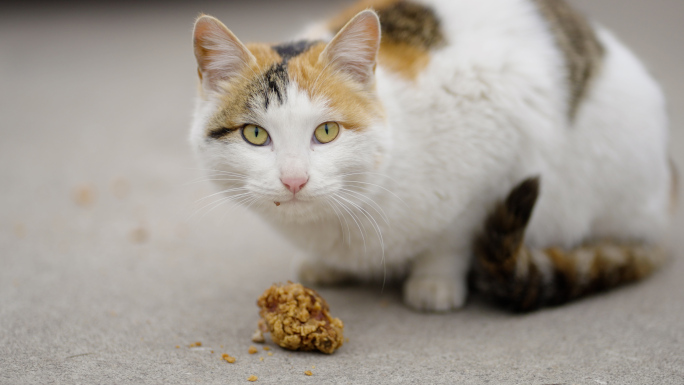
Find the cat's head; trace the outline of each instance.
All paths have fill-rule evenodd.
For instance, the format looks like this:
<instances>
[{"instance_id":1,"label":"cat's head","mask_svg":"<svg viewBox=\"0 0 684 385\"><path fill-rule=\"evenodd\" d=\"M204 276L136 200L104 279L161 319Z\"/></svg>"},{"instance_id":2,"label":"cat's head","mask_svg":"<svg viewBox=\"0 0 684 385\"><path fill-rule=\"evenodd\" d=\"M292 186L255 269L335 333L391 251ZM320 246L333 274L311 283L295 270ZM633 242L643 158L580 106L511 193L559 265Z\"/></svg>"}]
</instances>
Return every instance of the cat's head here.
<instances>
[{"instance_id":1,"label":"cat's head","mask_svg":"<svg viewBox=\"0 0 684 385\"><path fill-rule=\"evenodd\" d=\"M211 16L201 16L196 22L194 32L194 48L201 85L191 136L191 141L210 176L227 195L281 221L309 221L341 211L343 207L362 200L361 194L371 186L374 173L382 167L389 140L383 109L375 92L375 66L380 40L380 27L377 15L370 10L358 14L328 43L321 41L304 41L277 45L241 43L221 22Z\"/></svg>"}]
</instances>

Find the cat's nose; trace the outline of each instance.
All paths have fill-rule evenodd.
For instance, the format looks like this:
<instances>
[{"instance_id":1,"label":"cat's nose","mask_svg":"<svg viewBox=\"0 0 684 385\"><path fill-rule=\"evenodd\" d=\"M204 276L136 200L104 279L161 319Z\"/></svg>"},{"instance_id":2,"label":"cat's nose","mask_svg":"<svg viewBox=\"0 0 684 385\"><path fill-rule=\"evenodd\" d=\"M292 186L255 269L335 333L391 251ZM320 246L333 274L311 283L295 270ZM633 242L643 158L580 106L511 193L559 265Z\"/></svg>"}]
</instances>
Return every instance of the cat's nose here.
<instances>
[{"instance_id":1,"label":"cat's nose","mask_svg":"<svg viewBox=\"0 0 684 385\"><path fill-rule=\"evenodd\" d=\"M298 177L285 177L281 178L281 181L285 186L288 189L294 194L295 194L303 188L308 181L308 177L296 176Z\"/></svg>"}]
</instances>

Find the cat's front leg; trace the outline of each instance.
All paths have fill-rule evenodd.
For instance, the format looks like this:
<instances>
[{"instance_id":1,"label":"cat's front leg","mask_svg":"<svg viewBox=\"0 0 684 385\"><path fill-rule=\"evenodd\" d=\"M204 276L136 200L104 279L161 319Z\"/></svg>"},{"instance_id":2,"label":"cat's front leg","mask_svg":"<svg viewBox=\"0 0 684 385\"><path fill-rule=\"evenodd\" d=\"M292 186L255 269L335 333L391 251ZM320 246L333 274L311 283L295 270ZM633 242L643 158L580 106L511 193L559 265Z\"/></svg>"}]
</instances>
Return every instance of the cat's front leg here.
<instances>
[{"instance_id":1,"label":"cat's front leg","mask_svg":"<svg viewBox=\"0 0 684 385\"><path fill-rule=\"evenodd\" d=\"M465 303L467 295L467 283L468 261L467 254L442 245L433 248L424 252L414 260L409 276L404 285L403 299L406 304L414 309L424 311L447 311L461 308Z\"/></svg>"}]
</instances>

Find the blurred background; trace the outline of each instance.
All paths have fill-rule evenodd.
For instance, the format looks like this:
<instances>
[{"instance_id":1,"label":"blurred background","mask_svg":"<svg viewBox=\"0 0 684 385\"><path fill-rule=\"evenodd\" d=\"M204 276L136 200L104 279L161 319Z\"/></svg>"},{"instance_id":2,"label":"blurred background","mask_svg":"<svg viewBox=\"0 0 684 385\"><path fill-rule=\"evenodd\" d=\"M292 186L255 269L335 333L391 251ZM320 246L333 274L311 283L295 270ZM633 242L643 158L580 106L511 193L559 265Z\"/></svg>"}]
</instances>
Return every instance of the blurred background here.
<instances>
[{"instance_id":1,"label":"blurred background","mask_svg":"<svg viewBox=\"0 0 684 385\"><path fill-rule=\"evenodd\" d=\"M246 354L257 317L254 301L270 283L290 279L289 264L298 252L259 220L240 209L206 211L192 203L213 191L203 179L187 143L197 79L191 43L192 23L200 11L218 17L243 41L285 41L309 22L332 14L352 1L274 0L187 2L27 2L0 5L0 383L234 383L256 373L266 383L302 381L302 371L316 365L317 383L385 381L532 383L684 383L684 294L681 234L684 224L681 210L673 226L675 257L672 266L645 283L563 307L516 318L475 301L462 312L441 316L417 314L402 307L398 291L352 287L322 290L337 315L345 321L350 342L333 357L277 351L263 362ZM684 75L684 3L680 0L572 0L575 5L612 30L634 50L661 83L668 97L672 122L671 154L684 171ZM223 351L238 356L238 364L230 366L216 356ZM203 341L203 348L187 348L194 341ZM245 235L259 233L259 242Z\"/></svg>"}]
</instances>

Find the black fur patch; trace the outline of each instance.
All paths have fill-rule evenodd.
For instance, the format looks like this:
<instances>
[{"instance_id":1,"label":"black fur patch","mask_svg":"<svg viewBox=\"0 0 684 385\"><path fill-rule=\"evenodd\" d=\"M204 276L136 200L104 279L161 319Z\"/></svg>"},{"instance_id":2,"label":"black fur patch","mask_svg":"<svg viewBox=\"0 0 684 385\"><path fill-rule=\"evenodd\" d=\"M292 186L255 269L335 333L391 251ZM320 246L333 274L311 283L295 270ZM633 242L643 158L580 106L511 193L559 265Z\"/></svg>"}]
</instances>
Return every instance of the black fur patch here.
<instances>
[{"instance_id":1,"label":"black fur patch","mask_svg":"<svg viewBox=\"0 0 684 385\"><path fill-rule=\"evenodd\" d=\"M256 109L261 105L267 109L271 103L276 102L281 105L284 103L286 96L286 89L289 83L289 79L286 64L281 62L273 65L261 75L256 78L251 84L249 93L251 96L248 102L249 109Z\"/></svg>"},{"instance_id":2,"label":"black fur patch","mask_svg":"<svg viewBox=\"0 0 684 385\"><path fill-rule=\"evenodd\" d=\"M299 40L295 42L285 43L272 46L272 49L276 51L282 58L285 65L292 58L300 55L308 50L312 46L318 42L316 41Z\"/></svg>"},{"instance_id":3,"label":"black fur patch","mask_svg":"<svg viewBox=\"0 0 684 385\"><path fill-rule=\"evenodd\" d=\"M383 40L392 43L406 44L421 47L428 49L436 47L444 43L445 39L440 26L440 20L432 9L420 4L415 3L408 1L399 1L386 7L377 9L377 13L380 19Z\"/></svg>"}]
</instances>

